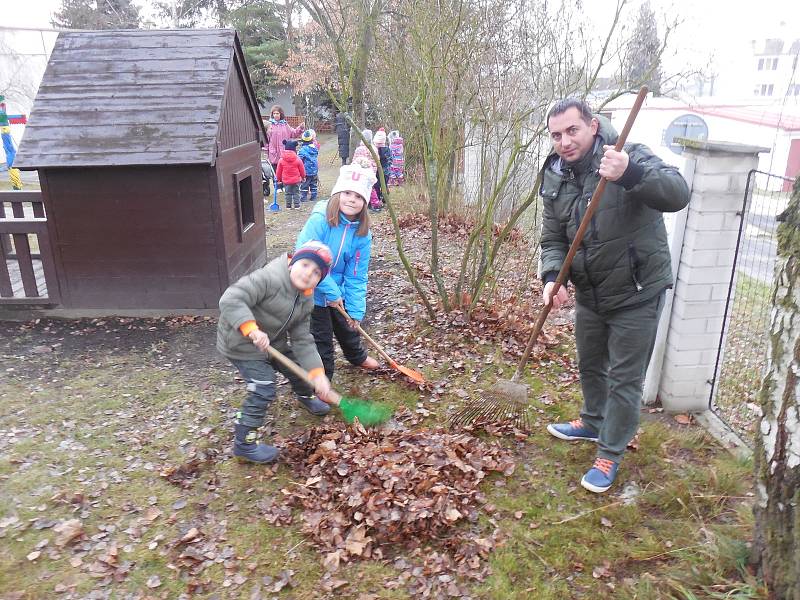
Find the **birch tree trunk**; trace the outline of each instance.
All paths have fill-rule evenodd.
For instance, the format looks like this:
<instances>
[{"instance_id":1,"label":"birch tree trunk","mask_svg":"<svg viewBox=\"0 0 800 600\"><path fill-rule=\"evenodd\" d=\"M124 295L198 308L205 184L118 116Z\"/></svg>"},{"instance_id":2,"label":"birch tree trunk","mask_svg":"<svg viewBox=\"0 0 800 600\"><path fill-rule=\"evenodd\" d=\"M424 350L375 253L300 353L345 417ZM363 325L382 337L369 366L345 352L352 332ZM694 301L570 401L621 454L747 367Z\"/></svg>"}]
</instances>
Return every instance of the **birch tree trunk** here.
<instances>
[{"instance_id":1,"label":"birch tree trunk","mask_svg":"<svg viewBox=\"0 0 800 600\"><path fill-rule=\"evenodd\" d=\"M756 439L755 464L757 481L755 515L756 525L752 559L758 566L773 600L800 600L800 404L798 400L800 393L800 179L797 180L787 209L778 219L778 257L776 267L776 285L773 294L773 311L770 330L771 346L767 370L760 392L760 402L763 413Z\"/></svg>"}]
</instances>

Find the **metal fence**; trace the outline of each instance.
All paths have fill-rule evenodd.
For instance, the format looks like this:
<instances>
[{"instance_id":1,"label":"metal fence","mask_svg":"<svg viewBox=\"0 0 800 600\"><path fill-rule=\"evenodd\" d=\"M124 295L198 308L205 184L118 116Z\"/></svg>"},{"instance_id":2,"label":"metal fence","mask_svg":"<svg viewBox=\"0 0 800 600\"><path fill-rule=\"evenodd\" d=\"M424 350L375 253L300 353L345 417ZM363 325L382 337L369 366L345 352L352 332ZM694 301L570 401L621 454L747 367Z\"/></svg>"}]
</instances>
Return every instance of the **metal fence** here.
<instances>
[{"instance_id":1,"label":"metal fence","mask_svg":"<svg viewBox=\"0 0 800 600\"><path fill-rule=\"evenodd\" d=\"M751 443L753 439L753 427L757 424L760 413L757 396L765 367L769 340L768 333L777 246L777 216L786 208L790 195L784 184L791 179L754 170L749 173L742 205L738 239L727 297L722 331L709 401L709 407L728 423L746 442Z\"/></svg>"}]
</instances>

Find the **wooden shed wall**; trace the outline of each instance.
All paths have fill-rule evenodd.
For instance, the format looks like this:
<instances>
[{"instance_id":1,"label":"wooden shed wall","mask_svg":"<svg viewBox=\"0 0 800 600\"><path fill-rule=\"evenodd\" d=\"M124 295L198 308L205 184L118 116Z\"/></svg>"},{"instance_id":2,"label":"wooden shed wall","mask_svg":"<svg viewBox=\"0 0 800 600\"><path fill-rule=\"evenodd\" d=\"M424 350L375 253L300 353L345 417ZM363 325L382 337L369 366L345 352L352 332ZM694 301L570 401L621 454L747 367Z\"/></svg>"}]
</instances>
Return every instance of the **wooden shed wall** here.
<instances>
[{"instance_id":1,"label":"wooden shed wall","mask_svg":"<svg viewBox=\"0 0 800 600\"><path fill-rule=\"evenodd\" d=\"M252 111L239 63L234 60L228 73L228 78L225 85L225 91L219 126L220 130L219 137L220 149L225 150L233 148L255 141L259 141L262 125L259 121L260 117Z\"/></svg>"},{"instance_id":2,"label":"wooden shed wall","mask_svg":"<svg viewBox=\"0 0 800 600\"><path fill-rule=\"evenodd\" d=\"M132 167L115 167L88 169L41 169L40 173L48 218L49 231L62 294L62 307L69 308L149 309L214 308L224 287L224 266L215 225L216 187L210 184L215 179L214 168L196 166Z\"/></svg>"},{"instance_id":3,"label":"wooden shed wall","mask_svg":"<svg viewBox=\"0 0 800 600\"><path fill-rule=\"evenodd\" d=\"M263 191L261 181L260 158L260 144L256 141L220 153L216 162L218 187L218 196L217 217L225 251L227 281L232 283L248 272L265 264L266 254ZM254 204L255 224L242 233L239 227L239 212L236 179L236 173L250 174Z\"/></svg>"}]
</instances>

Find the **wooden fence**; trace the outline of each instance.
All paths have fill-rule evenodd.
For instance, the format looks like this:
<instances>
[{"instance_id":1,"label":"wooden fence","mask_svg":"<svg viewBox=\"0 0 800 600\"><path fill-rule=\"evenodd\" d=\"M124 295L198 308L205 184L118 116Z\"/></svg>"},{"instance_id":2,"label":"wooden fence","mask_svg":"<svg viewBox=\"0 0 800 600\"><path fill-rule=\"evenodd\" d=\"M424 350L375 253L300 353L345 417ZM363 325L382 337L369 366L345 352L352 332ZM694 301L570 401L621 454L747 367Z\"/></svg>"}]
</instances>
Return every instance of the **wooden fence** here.
<instances>
[{"instance_id":1,"label":"wooden fence","mask_svg":"<svg viewBox=\"0 0 800 600\"><path fill-rule=\"evenodd\" d=\"M41 192L4 191L0 193L0 251L4 260L0 260L0 305L57 304L61 301L52 253L49 242L46 217Z\"/></svg>"}]
</instances>

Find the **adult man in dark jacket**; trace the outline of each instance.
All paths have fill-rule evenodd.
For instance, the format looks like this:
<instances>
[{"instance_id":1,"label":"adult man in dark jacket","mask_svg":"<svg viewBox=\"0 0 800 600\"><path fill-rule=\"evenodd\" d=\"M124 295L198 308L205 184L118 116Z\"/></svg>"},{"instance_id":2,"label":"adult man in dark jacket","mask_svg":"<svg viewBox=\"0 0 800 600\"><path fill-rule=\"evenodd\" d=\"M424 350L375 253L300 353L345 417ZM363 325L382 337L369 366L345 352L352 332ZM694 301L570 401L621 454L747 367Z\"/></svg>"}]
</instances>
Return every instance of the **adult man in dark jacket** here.
<instances>
[{"instance_id":1,"label":"adult man in dark jacket","mask_svg":"<svg viewBox=\"0 0 800 600\"><path fill-rule=\"evenodd\" d=\"M338 142L338 150L342 161L342 165L346 165L349 157L350 131L350 126L346 118L345 113L339 112L335 119L335 125Z\"/></svg>"},{"instance_id":2,"label":"adult man in dark jacket","mask_svg":"<svg viewBox=\"0 0 800 600\"><path fill-rule=\"evenodd\" d=\"M597 459L581 481L583 487L594 492L604 492L612 485L626 447L638 430L643 380L651 356L666 289L673 285L670 255L662 213L679 211L687 205L690 195L685 181L676 168L666 165L642 144L627 144L621 153L614 150L618 135L606 118L593 115L587 103L572 98L559 101L548 113L548 127L554 149L544 164L541 192L543 198L542 261L543 299L557 308L568 298L563 286L556 295L552 294L555 279L601 176L609 182L571 266L569 277L576 291L576 345L584 403L579 420L547 426L549 432L560 439L597 441Z\"/></svg>"}]
</instances>

